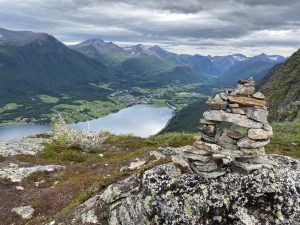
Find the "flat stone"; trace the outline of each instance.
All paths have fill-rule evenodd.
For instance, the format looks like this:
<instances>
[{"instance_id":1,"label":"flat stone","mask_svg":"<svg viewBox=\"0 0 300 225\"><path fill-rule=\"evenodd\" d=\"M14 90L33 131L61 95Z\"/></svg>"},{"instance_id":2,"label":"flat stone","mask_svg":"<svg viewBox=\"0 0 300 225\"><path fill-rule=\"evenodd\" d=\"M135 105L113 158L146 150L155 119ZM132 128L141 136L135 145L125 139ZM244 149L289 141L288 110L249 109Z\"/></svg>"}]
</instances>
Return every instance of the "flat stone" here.
<instances>
[{"instance_id":1,"label":"flat stone","mask_svg":"<svg viewBox=\"0 0 300 225\"><path fill-rule=\"evenodd\" d=\"M269 138L272 137L273 133L272 130L268 131L263 129L249 129L248 132L248 136L250 139L257 140L264 140Z\"/></svg>"},{"instance_id":2,"label":"flat stone","mask_svg":"<svg viewBox=\"0 0 300 225\"><path fill-rule=\"evenodd\" d=\"M127 167L131 170L134 170L144 165L145 163L146 165L146 161L142 160L141 161L133 162L132 161L129 167Z\"/></svg>"},{"instance_id":3,"label":"flat stone","mask_svg":"<svg viewBox=\"0 0 300 225\"><path fill-rule=\"evenodd\" d=\"M254 164L246 163L242 162L234 161L234 165L243 169L247 171L251 171L260 169L262 168L262 164Z\"/></svg>"},{"instance_id":4,"label":"flat stone","mask_svg":"<svg viewBox=\"0 0 300 225\"><path fill-rule=\"evenodd\" d=\"M212 161L214 163L209 162L201 165L196 165L196 164L195 162L195 167L196 167L198 171L203 172L208 172L213 171L218 169L218 165Z\"/></svg>"},{"instance_id":5,"label":"flat stone","mask_svg":"<svg viewBox=\"0 0 300 225\"><path fill-rule=\"evenodd\" d=\"M31 218L34 211L34 209L29 205L30 206L25 206L13 208L12 211L13 212L14 212L20 216L23 218L21 219L29 219Z\"/></svg>"},{"instance_id":6,"label":"flat stone","mask_svg":"<svg viewBox=\"0 0 300 225\"><path fill-rule=\"evenodd\" d=\"M193 172L191 168L189 163L182 157L178 155L172 155L171 158L174 164L178 165L185 170L190 171L188 172Z\"/></svg>"},{"instance_id":7,"label":"flat stone","mask_svg":"<svg viewBox=\"0 0 300 225\"><path fill-rule=\"evenodd\" d=\"M201 118L200 121L201 124L212 125L217 124L215 122L206 120L203 118Z\"/></svg>"},{"instance_id":8,"label":"flat stone","mask_svg":"<svg viewBox=\"0 0 300 225\"><path fill-rule=\"evenodd\" d=\"M203 149L205 146L201 149L198 148L194 146L188 145L187 146L179 147L181 148L176 148L175 151L177 154L180 154L184 152L191 153L199 155L202 155L205 156L210 154L204 149Z\"/></svg>"},{"instance_id":9,"label":"flat stone","mask_svg":"<svg viewBox=\"0 0 300 225\"><path fill-rule=\"evenodd\" d=\"M253 156L258 155L262 154L261 155L265 154L265 150L264 147L260 147L258 148L241 148L240 151L242 152L246 155L251 155Z\"/></svg>"},{"instance_id":10,"label":"flat stone","mask_svg":"<svg viewBox=\"0 0 300 225\"><path fill-rule=\"evenodd\" d=\"M226 101L228 100L228 95L224 92L222 92L219 94L222 99Z\"/></svg>"},{"instance_id":11,"label":"flat stone","mask_svg":"<svg viewBox=\"0 0 300 225\"><path fill-rule=\"evenodd\" d=\"M238 147L243 148L257 148L262 147L268 144L271 141L268 139L263 141L253 140L247 137L245 137L243 138L239 140L238 139L237 145Z\"/></svg>"},{"instance_id":12,"label":"flat stone","mask_svg":"<svg viewBox=\"0 0 300 225\"><path fill-rule=\"evenodd\" d=\"M241 126L249 128L262 128L263 124L259 122L251 120L252 119L247 118L247 116L238 114L231 113L227 113L223 111L215 110L211 110L203 113L203 117L207 120L219 121L230 122L235 124Z\"/></svg>"},{"instance_id":13,"label":"flat stone","mask_svg":"<svg viewBox=\"0 0 300 225\"><path fill-rule=\"evenodd\" d=\"M244 108L244 110L246 114L247 117L259 122L266 124L268 123L267 119L268 115L268 111L260 108L245 107L247 108Z\"/></svg>"},{"instance_id":14,"label":"flat stone","mask_svg":"<svg viewBox=\"0 0 300 225\"><path fill-rule=\"evenodd\" d=\"M207 162L211 160L213 158L210 156L205 156L189 152L181 152L180 155L181 157L189 159L201 161L203 162Z\"/></svg>"},{"instance_id":15,"label":"flat stone","mask_svg":"<svg viewBox=\"0 0 300 225\"><path fill-rule=\"evenodd\" d=\"M252 97L258 99L264 100L265 99L265 95L264 97L263 93L259 92L257 92L253 94Z\"/></svg>"},{"instance_id":16,"label":"flat stone","mask_svg":"<svg viewBox=\"0 0 300 225\"><path fill-rule=\"evenodd\" d=\"M234 139L239 139L243 137L243 134L239 133L241 132L229 130L227 134L228 136Z\"/></svg>"},{"instance_id":17,"label":"flat stone","mask_svg":"<svg viewBox=\"0 0 300 225\"><path fill-rule=\"evenodd\" d=\"M232 111L233 113L245 115L245 111L243 109L239 108L232 108Z\"/></svg>"},{"instance_id":18,"label":"flat stone","mask_svg":"<svg viewBox=\"0 0 300 225\"><path fill-rule=\"evenodd\" d=\"M253 95L255 91L255 87L253 86L246 86L242 84L238 84L234 90L230 93L230 95L237 96L243 95L244 96L249 96ZM230 96L229 97L230 99Z\"/></svg>"},{"instance_id":19,"label":"flat stone","mask_svg":"<svg viewBox=\"0 0 300 225\"><path fill-rule=\"evenodd\" d=\"M238 108L239 106L239 104L233 103L232 104L228 104L229 107L232 108Z\"/></svg>"},{"instance_id":20,"label":"flat stone","mask_svg":"<svg viewBox=\"0 0 300 225\"><path fill-rule=\"evenodd\" d=\"M240 151L239 151L232 149L225 148L220 146L221 145L210 143L205 143L205 145L207 145L210 149L209 153L210 152L212 154L218 154L226 156L235 157L242 157L244 154Z\"/></svg>"},{"instance_id":21,"label":"flat stone","mask_svg":"<svg viewBox=\"0 0 300 225\"><path fill-rule=\"evenodd\" d=\"M266 105L266 101L253 98L249 97L239 96L228 96L229 100L231 103L235 103L246 106L258 106L262 107Z\"/></svg>"},{"instance_id":22,"label":"flat stone","mask_svg":"<svg viewBox=\"0 0 300 225\"><path fill-rule=\"evenodd\" d=\"M202 141L198 141L194 142L193 146L197 149L199 153L197 153L203 155L207 155L209 154L208 152L209 148L205 145L204 144Z\"/></svg>"},{"instance_id":23,"label":"flat stone","mask_svg":"<svg viewBox=\"0 0 300 225\"><path fill-rule=\"evenodd\" d=\"M226 102L222 103L208 102L206 104L210 109L217 110L225 110L227 108L227 104L229 103Z\"/></svg>"}]
</instances>

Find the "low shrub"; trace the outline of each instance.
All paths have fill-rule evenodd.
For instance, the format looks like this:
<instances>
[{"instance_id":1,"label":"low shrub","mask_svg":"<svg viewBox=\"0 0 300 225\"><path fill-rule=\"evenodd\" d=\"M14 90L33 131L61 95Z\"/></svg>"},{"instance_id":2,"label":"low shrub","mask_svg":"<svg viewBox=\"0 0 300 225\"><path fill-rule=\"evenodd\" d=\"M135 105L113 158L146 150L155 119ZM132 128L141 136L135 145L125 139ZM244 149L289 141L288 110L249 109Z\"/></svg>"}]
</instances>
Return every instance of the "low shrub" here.
<instances>
[{"instance_id":1,"label":"low shrub","mask_svg":"<svg viewBox=\"0 0 300 225\"><path fill-rule=\"evenodd\" d=\"M66 148L78 148L84 151L85 152L89 152L94 151L99 148L100 148L103 142L108 138L110 134L107 132L101 132L99 133L87 131L76 131L68 127L63 119L59 119L57 122L52 124L52 128L53 140L60 146Z\"/></svg>"}]
</instances>

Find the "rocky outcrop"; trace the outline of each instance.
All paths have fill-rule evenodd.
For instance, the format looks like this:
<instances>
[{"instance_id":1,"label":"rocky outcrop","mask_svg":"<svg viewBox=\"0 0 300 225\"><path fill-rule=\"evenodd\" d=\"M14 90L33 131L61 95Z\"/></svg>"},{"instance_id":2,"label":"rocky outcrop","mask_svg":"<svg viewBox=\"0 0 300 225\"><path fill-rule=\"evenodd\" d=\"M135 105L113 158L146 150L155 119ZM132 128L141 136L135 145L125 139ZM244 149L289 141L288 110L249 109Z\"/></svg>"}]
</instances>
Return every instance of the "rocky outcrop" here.
<instances>
[{"instance_id":1,"label":"rocky outcrop","mask_svg":"<svg viewBox=\"0 0 300 225\"><path fill-rule=\"evenodd\" d=\"M44 148L43 143L47 141L46 139L42 138L34 138L26 137L20 139L8 141L0 141L0 155L5 156L10 156L23 154L21 155L34 155L41 151Z\"/></svg>"},{"instance_id":2,"label":"rocky outcrop","mask_svg":"<svg viewBox=\"0 0 300 225\"><path fill-rule=\"evenodd\" d=\"M270 155L266 157L272 164L261 166L260 170L256 170L250 174L244 174L233 172L214 179L206 179L194 173L185 173L175 164L165 164L146 171L142 174L135 174L124 180L110 186L102 193L91 198L77 208L66 218L59 221L63 224L125 224L168 224L180 225L205 224L242 224L246 225L267 224L298 224L300 220L299 208L300 194L300 184L299 161L286 157L274 155ZM214 167L213 163L203 165L207 167ZM200 167L204 164L198 163L196 165Z\"/></svg>"}]
</instances>

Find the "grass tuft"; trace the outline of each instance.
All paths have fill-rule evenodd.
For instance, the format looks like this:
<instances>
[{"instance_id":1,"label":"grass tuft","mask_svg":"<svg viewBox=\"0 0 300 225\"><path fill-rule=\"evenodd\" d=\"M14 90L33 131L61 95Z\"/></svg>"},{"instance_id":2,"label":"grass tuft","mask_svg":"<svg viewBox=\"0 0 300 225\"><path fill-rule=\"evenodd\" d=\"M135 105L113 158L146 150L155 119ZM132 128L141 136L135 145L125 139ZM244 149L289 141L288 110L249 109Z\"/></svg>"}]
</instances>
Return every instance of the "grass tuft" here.
<instances>
[{"instance_id":1,"label":"grass tuft","mask_svg":"<svg viewBox=\"0 0 300 225\"><path fill-rule=\"evenodd\" d=\"M194 144L193 143L195 142L195 134L189 133L184 133L175 132L171 133L167 133L156 136L149 138L148 142L156 147L167 147L165 146L177 147Z\"/></svg>"},{"instance_id":2,"label":"grass tuft","mask_svg":"<svg viewBox=\"0 0 300 225\"><path fill-rule=\"evenodd\" d=\"M298 120L299 121L289 122L274 122L270 125L273 127L273 131L274 135L271 140L270 145L269 143L266 147L266 152L268 153L285 155L297 158L300 158L300 121Z\"/></svg>"}]
</instances>

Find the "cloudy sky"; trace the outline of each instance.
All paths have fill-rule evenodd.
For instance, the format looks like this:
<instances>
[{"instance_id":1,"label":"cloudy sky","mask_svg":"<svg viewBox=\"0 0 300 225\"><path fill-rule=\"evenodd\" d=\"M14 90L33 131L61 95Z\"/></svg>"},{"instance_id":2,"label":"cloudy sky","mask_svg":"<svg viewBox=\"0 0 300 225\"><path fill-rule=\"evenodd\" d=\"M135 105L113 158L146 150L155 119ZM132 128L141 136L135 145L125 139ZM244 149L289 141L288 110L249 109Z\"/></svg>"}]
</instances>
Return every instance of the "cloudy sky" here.
<instances>
[{"instance_id":1,"label":"cloudy sky","mask_svg":"<svg viewBox=\"0 0 300 225\"><path fill-rule=\"evenodd\" d=\"M224 55L238 52L248 55L258 54L262 52L269 54L280 54L288 56L300 47L300 0L163 0L0 0L0 27L13 30L29 30L50 33L66 44L76 43L91 38L101 38L106 41L112 41L120 45L127 45L139 43L150 45L157 44L172 52L208 55Z\"/></svg>"}]
</instances>

